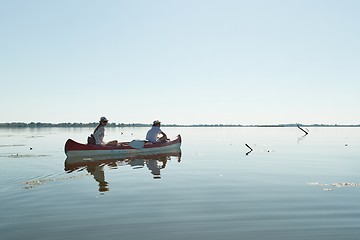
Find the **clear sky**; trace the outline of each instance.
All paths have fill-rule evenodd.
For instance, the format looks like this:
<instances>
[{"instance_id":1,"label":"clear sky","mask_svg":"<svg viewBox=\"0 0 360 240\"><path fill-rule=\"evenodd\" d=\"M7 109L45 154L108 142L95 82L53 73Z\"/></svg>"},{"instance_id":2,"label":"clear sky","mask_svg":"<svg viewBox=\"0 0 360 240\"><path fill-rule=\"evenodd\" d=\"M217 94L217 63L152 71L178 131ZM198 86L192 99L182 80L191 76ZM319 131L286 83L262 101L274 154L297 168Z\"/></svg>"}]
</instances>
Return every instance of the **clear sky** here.
<instances>
[{"instance_id":1,"label":"clear sky","mask_svg":"<svg viewBox=\"0 0 360 240\"><path fill-rule=\"evenodd\" d=\"M4 1L0 2L0 57L1 105L0 122L95 122L103 115L115 123L150 123L157 118L164 123L187 124L205 123L242 124L272 124L291 123L360 124L360 1L304 0L217 0L134 0L122 1L62 0Z\"/></svg>"}]
</instances>

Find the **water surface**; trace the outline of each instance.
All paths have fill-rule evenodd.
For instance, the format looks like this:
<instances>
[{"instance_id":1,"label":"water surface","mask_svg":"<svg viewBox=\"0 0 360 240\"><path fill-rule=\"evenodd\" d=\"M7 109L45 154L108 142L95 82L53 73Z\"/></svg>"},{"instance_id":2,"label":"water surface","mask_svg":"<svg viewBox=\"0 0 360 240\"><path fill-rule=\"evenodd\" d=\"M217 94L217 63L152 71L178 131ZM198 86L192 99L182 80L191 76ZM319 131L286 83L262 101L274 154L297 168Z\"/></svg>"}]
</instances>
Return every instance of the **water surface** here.
<instances>
[{"instance_id":1,"label":"water surface","mask_svg":"<svg viewBox=\"0 0 360 240\"><path fill-rule=\"evenodd\" d=\"M26 129L0 129L0 161L2 172L0 176L1 214L0 230L2 239L122 239L312 239L359 239L360 208L358 202L360 194L359 180L360 160L360 128L310 128L310 134L306 136L297 128L163 128L168 136L182 135L181 156L167 156L161 159L120 159L79 166L66 166L63 148L67 137L84 143L92 129L82 128L46 128ZM144 138L147 128L108 128L105 139L125 141ZM245 143L254 149L246 155L249 150Z\"/></svg>"}]
</instances>

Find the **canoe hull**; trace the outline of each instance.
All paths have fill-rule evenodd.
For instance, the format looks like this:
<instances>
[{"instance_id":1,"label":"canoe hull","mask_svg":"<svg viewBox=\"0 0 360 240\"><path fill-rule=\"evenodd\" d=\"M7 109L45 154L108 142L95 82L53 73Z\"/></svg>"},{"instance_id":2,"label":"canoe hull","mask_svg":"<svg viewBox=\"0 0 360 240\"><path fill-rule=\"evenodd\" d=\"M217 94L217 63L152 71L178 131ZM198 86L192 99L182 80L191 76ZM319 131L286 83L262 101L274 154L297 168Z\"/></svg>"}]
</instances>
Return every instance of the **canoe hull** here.
<instances>
[{"instance_id":1,"label":"canoe hull","mask_svg":"<svg viewBox=\"0 0 360 240\"><path fill-rule=\"evenodd\" d=\"M174 151L180 149L181 143L181 137L179 134L174 140L164 143L147 143L141 148L135 148L131 147L128 143L124 143L118 146L113 146L91 145L78 143L71 139L68 139L65 145L65 153L67 157L95 156L115 155L119 157L123 156L127 156L147 154L153 154L166 153Z\"/></svg>"}]
</instances>

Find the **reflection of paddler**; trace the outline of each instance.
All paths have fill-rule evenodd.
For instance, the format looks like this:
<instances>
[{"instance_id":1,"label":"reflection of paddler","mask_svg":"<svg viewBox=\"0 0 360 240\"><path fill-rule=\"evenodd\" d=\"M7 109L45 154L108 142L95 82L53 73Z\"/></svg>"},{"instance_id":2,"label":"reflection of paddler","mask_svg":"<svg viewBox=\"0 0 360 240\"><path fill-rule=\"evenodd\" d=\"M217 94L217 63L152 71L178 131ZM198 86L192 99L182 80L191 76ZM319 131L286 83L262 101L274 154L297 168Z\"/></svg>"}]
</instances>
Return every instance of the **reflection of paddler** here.
<instances>
[{"instance_id":1,"label":"reflection of paddler","mask_svg":"<svg viewBox=\"0 0 360 240\"><path fill-rule=\"evenodd\" d=\"M160 168L158 166L158 161L156 160L148 160L146 164L148 168L151 172L153 174L153 178L156 179L161 178L160 173Z\"/></svg>"},{"instance_id":2,"label":"reflection of paddler","mask_svg":"<svg viewBox=\"0 0 360 240\"><path fill-rule=\"evenodd\" d=\"M133 159L129 162L130 166L131 166L135 169L142 168L144 167L144 159Z\"/></svg>"},{"instance_id":3,"label":"reflection of paddler","mask_svg":"<svg viewBox=\"0 0 360 240\"><path fill-rule=\"evenodd\" d=\"M148 168L151 172L153 174L153 178L156 179L157 179L161 178L160 173L160 169L161 169L165 168L168 158L169 157L162 157L157 160L148 160L146 163L146 164ZM160 161L162 163L160 167L159 165Z\"/></svg>"},{"instance_id":4,"label":"reflection of paddler","mask_svg":"<svg viewBox=\"0 0 360 240\"><path fill-rule=\"evenodd\" d=\"M157 160L160 162L162 162L162 164L161 168L165 168L166 166L167 161L171 159L170 157L166 156L162 157Z\"/></svg>"},{"instance_id":5,"label":"reflection of paddler","mask_svg":"<svg viewBox=\"0 0 360 240\"><path fill-rule=\"evenodd\" d=\"M99 181L99 191L102 192L109 191L108 184L105 180L104 169L103 171L103 166L95 165L97 166L87 166L87 171L94 176L94 178L98 183Z\"/></svg>"}]
</instances>

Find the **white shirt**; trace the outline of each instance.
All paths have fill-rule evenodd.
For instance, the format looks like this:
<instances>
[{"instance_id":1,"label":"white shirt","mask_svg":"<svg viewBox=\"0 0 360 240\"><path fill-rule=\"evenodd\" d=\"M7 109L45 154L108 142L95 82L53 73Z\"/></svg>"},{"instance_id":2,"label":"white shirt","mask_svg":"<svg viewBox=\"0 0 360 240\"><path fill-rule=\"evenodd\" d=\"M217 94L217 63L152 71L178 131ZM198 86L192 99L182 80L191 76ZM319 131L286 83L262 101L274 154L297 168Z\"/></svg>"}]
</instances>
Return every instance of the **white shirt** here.
<instances>
[{"instance_id":1,"label":"white shirt","mask_svg":"<svg viewBox=\"0 0 360 240\"><path fill-rule=\"evenodd\" d=\"M146 136L146 140L152 142L152 143L156 143L158 138L158 136L162 131L161 132L160 127L156 126L152 126L152 128L148 131Z\"/></svg>"},{"instance_id":2,"label":"white shirt","mask_svg":"<svg viewBox=\"0 0 360 240\"><path fill-rule=\"evenodd\" d=\"M104 144L104 140L103 142L104 139L105 127L101 125L101 126L98 127L98 128L94 134L93 134L95 139L96 145Z\"/></svg>"}]
</instances>

